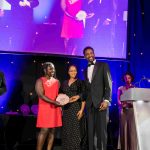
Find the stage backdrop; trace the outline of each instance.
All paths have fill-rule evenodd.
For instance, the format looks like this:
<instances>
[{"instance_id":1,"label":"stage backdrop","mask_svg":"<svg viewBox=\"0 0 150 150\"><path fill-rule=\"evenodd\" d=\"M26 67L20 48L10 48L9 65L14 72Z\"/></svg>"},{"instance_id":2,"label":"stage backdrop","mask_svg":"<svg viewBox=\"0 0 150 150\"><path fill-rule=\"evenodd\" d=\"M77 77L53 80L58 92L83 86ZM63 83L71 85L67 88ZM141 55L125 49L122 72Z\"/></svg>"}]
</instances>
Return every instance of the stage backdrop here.
<instances>
[{"instance_id":1,"label":"stage backdrop","mask_svg":"<svg viewBox=\"0 0 150 150\"><path fill-rule=\"evenodd\" d=\"M92 46L95 50L96 56L100 57L121 58L126 58L126 52L127 27L128 0L92 0L94 1L87 0L86 2L82 0L74 0L66 2L66 13L61 9L60 0L39 0L39 5L36 0L32 0L36 4L29 6L22 6L22 0L2 0L0 4L0 46L0 50L4 51L19 52L44 53L52 54L69 55L83 56L82 51L83 48L88 45ZM64 18L64 14L68 14L65 16Z\"/></svg>"}]
</instances>

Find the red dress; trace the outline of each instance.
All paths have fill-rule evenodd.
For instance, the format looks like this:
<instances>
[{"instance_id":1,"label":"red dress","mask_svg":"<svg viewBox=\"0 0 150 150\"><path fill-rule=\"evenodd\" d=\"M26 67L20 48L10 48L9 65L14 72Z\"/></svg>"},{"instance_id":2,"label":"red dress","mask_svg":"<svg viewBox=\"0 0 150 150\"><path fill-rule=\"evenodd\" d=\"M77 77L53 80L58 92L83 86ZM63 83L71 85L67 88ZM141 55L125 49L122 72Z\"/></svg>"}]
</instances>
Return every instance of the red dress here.
<instances>
[{"instance_id":1,"label":"red dress","mask_svg":"<svg viewBox=\"0 0 150 150\"><path fill-rule=\"evenodd\" d=\"M72 18L68 16L65 13L64 15L62 28L61 37L68 38L82 38L83 36L83 31L84 27L83 25L83 21L79 21L75 19L76 14L81 10L82 2L82 0L66 0L66 12L73 17L75 17L73 18Z\"/></svg>"},{"instance_id":2,"label":"red dress","mask_svg":"<svg viewBox=\"0 0 150 150\"><path fill-rule=\"evenodd\" d=\"M43 100L39 98L38 112L37 119L37 125L35 126L42 128L51 128L58 127L62 126L62 117L61 108L54 105L50 103L48 103ZM51 78L49 81L47 78L43 77L40 79L42 80L45 96L46 96L52 100L54 100L55 101L58 94L59 86L59 81L54 78Z\"/></svg>"}]
</instances>

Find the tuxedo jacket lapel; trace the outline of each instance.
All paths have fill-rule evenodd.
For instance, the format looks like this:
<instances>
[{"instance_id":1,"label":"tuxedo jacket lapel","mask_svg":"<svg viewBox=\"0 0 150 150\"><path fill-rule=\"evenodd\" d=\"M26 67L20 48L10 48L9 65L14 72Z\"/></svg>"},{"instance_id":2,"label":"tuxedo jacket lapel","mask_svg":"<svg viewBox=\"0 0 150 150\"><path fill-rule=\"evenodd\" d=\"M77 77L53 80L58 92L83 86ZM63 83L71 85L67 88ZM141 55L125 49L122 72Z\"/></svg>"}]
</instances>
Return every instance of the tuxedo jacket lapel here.
<instances>
[{"instance_id":1,"label":"tuxedo jacket lapel","mask_svg":"<svg viewBox=\"0 0 150 150\"><path fill-rule=\"evenodd\" d=\"M87 69L88 71L87 67L84 72L84 74L85 80L89 81L88 76L88 74Z\"/></svg>"},{"instance_id":2,"label":"tuxedo jacket lapel","mask_svg":"<svg viewBox=\"0 0 150 150\"><path fill-rule=\"evenodd\" d=\"M96 73L98 68L98 64L96 63L94 67L92 75L92 78L91 83Z\"/></svg>"}]
</instances>

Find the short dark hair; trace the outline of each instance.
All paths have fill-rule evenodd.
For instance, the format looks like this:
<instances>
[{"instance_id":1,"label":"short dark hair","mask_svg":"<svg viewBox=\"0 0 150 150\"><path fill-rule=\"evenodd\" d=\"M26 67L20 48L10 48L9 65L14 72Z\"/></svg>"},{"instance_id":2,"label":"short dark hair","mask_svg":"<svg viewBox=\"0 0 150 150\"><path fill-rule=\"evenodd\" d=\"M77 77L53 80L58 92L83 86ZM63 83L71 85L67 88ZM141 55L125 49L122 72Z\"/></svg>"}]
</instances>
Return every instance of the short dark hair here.
<instances>
[{"instance_id":1,"label":"short dark hair","mask_svg":"<svg viewBox=\"0 0 150 150\"><path fill-rule=\"evenodd\" d=\"M134 80L134 77L132 73L131 72L127 72L123 74L122 79L125 83L124 77L127 75L129 75L131 78L131 82L135 81Z\"/></svg>"},{"instance_id":2,"label":"short dark hair","mask_svg":"<svg viewBox=\"0 0 150 150\"><path fill-rule=\"evenodd\" d=\"M89 48L90 49L94 52L94 49L90 46L88 46L84 48L83 51L84 56L86 52Z\"/></svg>"}]
</instances>

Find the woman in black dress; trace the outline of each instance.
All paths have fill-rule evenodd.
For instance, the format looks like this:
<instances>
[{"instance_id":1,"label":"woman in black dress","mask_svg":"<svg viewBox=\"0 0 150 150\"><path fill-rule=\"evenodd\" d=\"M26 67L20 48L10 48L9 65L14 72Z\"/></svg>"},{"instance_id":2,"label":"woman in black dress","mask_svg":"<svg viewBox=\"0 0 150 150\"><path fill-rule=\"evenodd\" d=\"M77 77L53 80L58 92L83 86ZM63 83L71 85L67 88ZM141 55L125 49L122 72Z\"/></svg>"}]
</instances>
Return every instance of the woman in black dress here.
<instances>
[{"instance_id":1,"label":"woman in black dress","mask_svg":"<svg viewBox=\"0 0 150 150\"><path fill-rule=\"evenodd\" d=\"M63 111L63 123L62 142L62 149L65 150L81 150L86 149L86 140L85 123L85 119L84 110L85 106L84 95L84 89L83 82L80 80L76 78L77 72L77 67L73 65L71 65L68 70L69 78L68 80L64 81L61 87L62 92L67 95L68 95L70 99L69 103L64 106Z\"/></svg>"}]
</instances>

